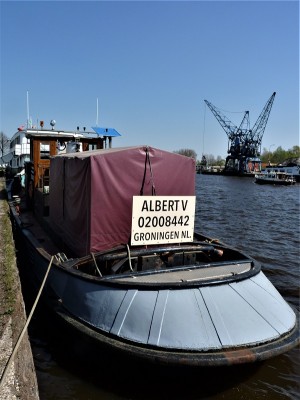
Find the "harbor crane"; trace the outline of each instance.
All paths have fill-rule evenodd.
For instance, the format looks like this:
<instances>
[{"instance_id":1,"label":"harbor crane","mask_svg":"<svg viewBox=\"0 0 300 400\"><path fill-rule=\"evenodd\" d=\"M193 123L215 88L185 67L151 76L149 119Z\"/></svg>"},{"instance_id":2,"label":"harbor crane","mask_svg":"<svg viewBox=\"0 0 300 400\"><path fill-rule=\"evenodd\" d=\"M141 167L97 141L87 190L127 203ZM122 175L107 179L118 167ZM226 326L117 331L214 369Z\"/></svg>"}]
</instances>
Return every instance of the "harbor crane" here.
<instances>
[{"instance_id":1,"label":"harbor crane","mask_svg":"<svg viewBox=\"0 0 300 400\"><path fill-rule=\"evenodd\" d=\"M225 174L241 174L248 173L255 170L258 164L260 171L261 163L260 157L262 139L270 113L276 93L275 91L268 100L252 129L250 129L250 124L249 111L245 111L242 121L238 127L234 124L213 105L209 101L204 100L206 104L212 112L228 136L228 155L226 159L224 171Z\"/></svg>"}]
</instances>

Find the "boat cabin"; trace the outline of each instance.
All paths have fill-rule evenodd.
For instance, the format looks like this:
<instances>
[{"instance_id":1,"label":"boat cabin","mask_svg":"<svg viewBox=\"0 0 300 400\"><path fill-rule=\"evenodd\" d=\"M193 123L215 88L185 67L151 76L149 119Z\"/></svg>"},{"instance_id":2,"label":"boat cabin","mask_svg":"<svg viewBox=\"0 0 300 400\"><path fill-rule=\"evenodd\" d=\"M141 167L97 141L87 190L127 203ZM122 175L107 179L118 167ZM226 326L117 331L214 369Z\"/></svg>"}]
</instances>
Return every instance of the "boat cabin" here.
<instances>
[{"instance_id":1,"label":"boat cabin","mask_svg":"<svg viewBox=\"0 0 300 400\"><path fill-rule=\"evenodd\" d=\"M31 148L31 160L26 165L26 208L32 210L36 219L57 243L64 244L64 250L70 257L80 257L110 249L120 244L129 243L131 237L133 196L195 196L195 163L193 159L144 145L119 148L103 148L104 140L99 136L89 137L57 132L46 134L38 132L29 135ZM154 229L154 243L156 243L159 232ZM145 238L139 237L135 240L144 244ZM182 234L176 229L176 240ZM170 229L168 223L166 231L169 236ZM161 228L166 227L161 218Z\"/></svg>"},{"instance_id":2,"label":"boat cabin","mask_svg":"<svg viewBox=\"0 0 300 400\"><path fill-rule=\"evenodd\" d=\"M103 139L98 136L86 136L82 134L68 132L44 131L32 131L25 136L30 140L30 161L25 164L25 172L26 178L25 185L26 201L28 209L33 209L37 218L49 215L49 199L50 161L51 157L61 154L67 153L80 152L103 148Z\"/></svg>"}]
</instances>

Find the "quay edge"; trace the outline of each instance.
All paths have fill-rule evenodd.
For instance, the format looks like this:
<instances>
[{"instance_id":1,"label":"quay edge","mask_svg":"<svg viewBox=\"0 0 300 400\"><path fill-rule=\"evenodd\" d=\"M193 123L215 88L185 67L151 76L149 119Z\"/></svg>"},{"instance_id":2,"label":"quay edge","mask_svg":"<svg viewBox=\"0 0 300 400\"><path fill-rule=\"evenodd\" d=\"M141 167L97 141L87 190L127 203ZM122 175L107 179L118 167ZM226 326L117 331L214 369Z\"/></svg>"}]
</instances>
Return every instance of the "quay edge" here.
<instances>
[{"instance_id":1,"label":"quay edge","mask_svg":"<svg viewBox=\"0 0 300 400\"><path fill-rule=\"evenodd\" d=\"M26 322L26 316L25 307L22 294L20 280L16 262L15 249L9 215L9 209L6 197L5 179L2 175L0 178L0 283L0 379L4 376L5 367L21 332ZM0 387L0 400L39 400L38 386L31 348L28 336L26 331L14 359L6 373Z\"/></svg>"}]
</instances>

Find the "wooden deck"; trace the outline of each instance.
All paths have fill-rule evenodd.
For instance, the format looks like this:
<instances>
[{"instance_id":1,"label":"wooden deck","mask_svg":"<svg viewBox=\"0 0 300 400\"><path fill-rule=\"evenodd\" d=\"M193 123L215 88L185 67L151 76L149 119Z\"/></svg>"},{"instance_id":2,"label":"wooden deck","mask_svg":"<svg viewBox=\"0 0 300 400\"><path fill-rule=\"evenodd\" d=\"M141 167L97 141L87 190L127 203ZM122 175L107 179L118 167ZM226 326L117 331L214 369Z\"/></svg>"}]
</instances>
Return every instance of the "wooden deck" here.
<instances>
[{"instance_id":1,"label":"wooden deck","mask_svg":"<svg viewBox=\"0 0 300 400\"><path fill-rule=\"evenodd\" d=\"M240 274L249 271L251 268L251 262L242 262L240 263L234 263L225 265L210 267L198 268L181 270L177 271L173 271L161 273L156 273L144 275L133 275L121 278L116 278L116 281L123 282L131 282L134 280L135 282L152 284L159 283L169 283L192 282L214 279L218 279Z\"/></svg>"}]
</instances>

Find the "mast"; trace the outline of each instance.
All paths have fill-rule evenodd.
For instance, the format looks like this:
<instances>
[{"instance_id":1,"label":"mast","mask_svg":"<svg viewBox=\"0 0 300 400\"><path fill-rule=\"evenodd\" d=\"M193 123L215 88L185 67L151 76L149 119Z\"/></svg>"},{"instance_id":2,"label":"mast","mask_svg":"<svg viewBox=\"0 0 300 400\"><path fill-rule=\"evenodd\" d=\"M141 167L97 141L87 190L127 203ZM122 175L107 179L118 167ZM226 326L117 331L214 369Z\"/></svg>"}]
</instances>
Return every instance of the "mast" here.
<instances>
[{"instance_id":1,"label":"mast","mask_svg":"<svg viewBox=\"0 0 300 400\"><path fill-rule=\"evenodd\" d=\"M27 129L31 128L30 127L29 124L30 126L29 121L29 93L27 90Z\"/></svg>"},{"instance_id":2,"label":"mast","mask_svg":"<svg viewBox=\"0 0 300 400\"><path fill-rule=\"evenodd\" d=\"M96 128L98 125L98 97L96 100Z\"/></svg>"}]
</instances>

